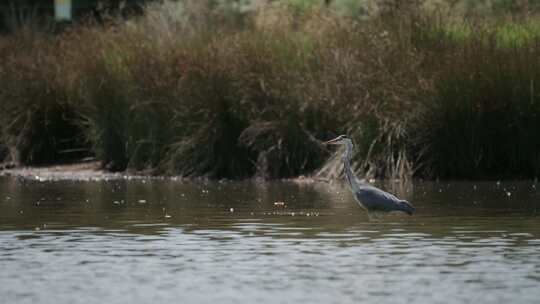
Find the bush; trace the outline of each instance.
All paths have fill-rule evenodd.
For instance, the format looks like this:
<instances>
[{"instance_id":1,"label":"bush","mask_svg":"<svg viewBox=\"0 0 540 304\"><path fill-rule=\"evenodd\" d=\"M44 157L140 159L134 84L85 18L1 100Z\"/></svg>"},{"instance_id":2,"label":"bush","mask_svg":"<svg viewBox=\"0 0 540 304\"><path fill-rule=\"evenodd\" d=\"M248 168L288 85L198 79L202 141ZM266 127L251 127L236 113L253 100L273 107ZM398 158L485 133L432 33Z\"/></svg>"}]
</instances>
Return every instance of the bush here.
<instances>
[{"instance_id":1,"label":"bush","mask_svg":"<svg viewBox=\"0 0 540 304\"><path fill-rule=\"evenodd\" d=\"M518 22L506 17L462 16L444 18L414 1L379 6L378 14L366 14L371 18L346 17L308 0L241 10L228 2L202 1L165 2L147 6L144 16L127 20L111 17L103 24L83 24L75 26L58 35L22 31L0 40L0 103L0 141L8 147L11 158L25 164L47 163L63 159L63 151L80 151L87 147L110 170L148 170L161 173L218 178L245 178L253 176L276 178L316 173L326 176L341 175L341 163L319 141L341 133L349 133L356 145L353 168L366 176L404 178L412 176L454 178L536 177L539 172L540 139L534 131L540 126L537 96L540 22L533 16Z\"/></svg>"},{"instance_id":2,"label":"bush","mask_svg":"<svg viewBox=\"0 0 540 304\"><path fill-rule=\"evenodd\" d=\"M75 158L79 158L87 154L86 144L81 138L82 130L75 124L78 117L77 113L73 106L68 103L57 65L58 55L53 52L58 45L52 37L39 35L35 36L28 32L22 32L17 35L3 40L5 44L13 47L2 50L3 65L0 71L0 82L3 88L0 93L0 129L2 133L2 141L8 150L8 161L25 164L43 164L69 160Z\"/></svg>"},{"instance_id":3,"label":"bush","mask_svg":"<svg viewBox=\"0 0 540 304\"><path fill-rule=\"evenodd\" d=\"M504 24L499 27L471 30L468 38L459 44L458 48L445 50L440 54L446 60L437 66L438 74L436 82L437 92L432 101L425 106L418 132L425 150L420 153L421 161L424 165L425 175L447 178L479 178L502 177L523 178L537 176L540 172L538 153L540 146L540 137L534 132L540 125L540 110L536 85L540 81L538 71L538 60L540 52L536 30L528 24Z\"/></svg>"}]
</instances>

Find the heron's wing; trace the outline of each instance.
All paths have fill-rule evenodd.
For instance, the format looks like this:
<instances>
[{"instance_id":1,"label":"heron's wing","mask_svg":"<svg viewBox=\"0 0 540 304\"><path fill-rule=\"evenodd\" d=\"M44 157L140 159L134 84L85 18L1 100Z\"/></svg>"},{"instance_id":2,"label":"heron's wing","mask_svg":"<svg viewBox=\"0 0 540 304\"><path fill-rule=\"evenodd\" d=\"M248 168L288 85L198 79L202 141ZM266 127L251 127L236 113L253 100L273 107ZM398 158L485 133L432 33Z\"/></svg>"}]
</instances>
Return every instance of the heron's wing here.
<instances>
[{"instance_id":1,"label":"heron's wing","mask_svg":"<svg viewBox=\"0 0 540 304\"><path fill-rule=\"evenodd\" d=\"M389 211L396 210L397 205L401 200L395 196L389 193L375 187L367 185L363 185L360 190L355 193L356 197L364 206L370 210L374 210Z\"/></svg>"}]
</instances>

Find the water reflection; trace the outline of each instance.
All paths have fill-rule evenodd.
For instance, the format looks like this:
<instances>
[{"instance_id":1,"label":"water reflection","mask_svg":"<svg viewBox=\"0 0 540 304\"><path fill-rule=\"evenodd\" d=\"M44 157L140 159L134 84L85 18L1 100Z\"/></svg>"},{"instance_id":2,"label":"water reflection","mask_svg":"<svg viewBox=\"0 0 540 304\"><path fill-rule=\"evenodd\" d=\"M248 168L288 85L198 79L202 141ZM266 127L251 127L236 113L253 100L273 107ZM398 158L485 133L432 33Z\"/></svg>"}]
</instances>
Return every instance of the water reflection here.
<instances>
[{"instance_id":1,"label":"water reflection","mask_svg":"<svg viewBox=\"0 0 540 304\"><path fill-rule=\"evenodd\" d=\"M536 215L538 196L535 183L415 183L414 189L407 187L403 196L412 201L419 212L413 217L392 215L373 221L357 206L346 188L339 184L277 182L273 183L239 182L206 183L141 180L132 181L118 180L99 182L41 182L2 178L0 182L0 292L8 303L86 303L95 299L108 303L185 302L241 302L284 303L302 301L312 303L356 303L360 301L383 303L467 303L471 302L494 303L508 302L535 303L540 295L540 224Z\"/></svg>"}]
</instances>

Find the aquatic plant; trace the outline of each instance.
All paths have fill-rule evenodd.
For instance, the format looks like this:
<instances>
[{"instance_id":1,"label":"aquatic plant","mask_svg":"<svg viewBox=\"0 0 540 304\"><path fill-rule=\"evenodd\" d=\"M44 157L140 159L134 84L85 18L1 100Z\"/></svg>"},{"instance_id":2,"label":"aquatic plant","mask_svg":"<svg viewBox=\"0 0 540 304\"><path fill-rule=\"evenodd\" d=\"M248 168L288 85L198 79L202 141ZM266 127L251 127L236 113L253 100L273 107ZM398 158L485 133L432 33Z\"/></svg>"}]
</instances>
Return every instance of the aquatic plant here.
<instances>
[{"instance_id":1,"label":"aquatic plant","mask_svg":"<svg viewBox=\"0 0 540 304\"><path fill-rule=\"evenodd\" d=\"M332 177L341 174L341 164L317 141L342 133L350 134L356 144L353 168L367 176L401 178L413 176L451 178L536 177L540 170L540 140L534 131L540 127L537 95L540 21L533 15L521 21L504 17L466 16L443 17L435 11L415 6L383 8L369 18L345 17L331 8L299 1L289 5L264 5L231 13L231 7L203 1L164 2L147 6L144 15L126 20L112 16L100 24L92 22L76 25L58 34L22 31L0 38L0 142L8 148L10 159L25 165L48 163L91 154L111 170L146 170L150 172L221 178L245 178L253 176L276 178L310 174Z\"/></svg>"},{"instance_id":2,"label":"aquatic plant","mask_svg":"<svg viewBox=\"0 0 540 304\"><path fill-rule=\"evenodd\" d=\"M436 92L431 101L422 107L421 121L416 132L424 149L419 155L426 175L442 177L475 178L486 178L498 176L508 176L524 178L538 175L540 171L538 156L540 138L536 131L540 125L537 85L540 74L538 74L540 51L536 29L528 24L502 24L498 27L471 29L469 37L460 43L459 47L445 50L438 54L446 59L433 67L438 71L435 82ZM508 33L514 29L513 35Z\"/></svg>"},{"instance_id":3,"label":"aquatic plant","mask_svg":"<svg viewBox=\"0 0 540 304\"><path fill-rule=\"evenodd\" d=\"M9 152L6 156L8 161L26 164L40 164L58 161L64 161L85 156L85 143L80 138L81 131L76 125L77 114L73 107L66 98L66 92L60 77L58 62L58 55L54 54L58 42L53 37L34 33L25 30L3 40L4 47L1 51L3 64L0 70L0 81L2 88L0 95L0 119L1 141L7 148Z\"/></svg>"}]
</instances>

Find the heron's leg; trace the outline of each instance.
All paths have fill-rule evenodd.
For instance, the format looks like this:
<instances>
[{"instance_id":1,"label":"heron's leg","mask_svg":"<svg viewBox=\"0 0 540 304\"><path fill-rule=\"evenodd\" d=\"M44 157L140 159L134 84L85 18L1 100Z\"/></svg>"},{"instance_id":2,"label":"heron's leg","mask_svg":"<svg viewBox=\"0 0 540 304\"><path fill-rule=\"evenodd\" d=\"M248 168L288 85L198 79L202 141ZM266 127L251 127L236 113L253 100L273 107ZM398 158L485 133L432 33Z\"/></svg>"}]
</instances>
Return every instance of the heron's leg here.
<instances>
[{"instance_id":1,"label":"heron's leg","mask_svg":"<svg viewBox=\"0 0 540 304\"><path fill-rule=\"evenodd\" d=\"M378 221L382 219L384 214L385 213L374 211L368 211L367 214L370 221Z\"/></svg>"}]
</instances>

